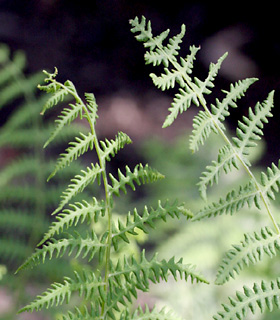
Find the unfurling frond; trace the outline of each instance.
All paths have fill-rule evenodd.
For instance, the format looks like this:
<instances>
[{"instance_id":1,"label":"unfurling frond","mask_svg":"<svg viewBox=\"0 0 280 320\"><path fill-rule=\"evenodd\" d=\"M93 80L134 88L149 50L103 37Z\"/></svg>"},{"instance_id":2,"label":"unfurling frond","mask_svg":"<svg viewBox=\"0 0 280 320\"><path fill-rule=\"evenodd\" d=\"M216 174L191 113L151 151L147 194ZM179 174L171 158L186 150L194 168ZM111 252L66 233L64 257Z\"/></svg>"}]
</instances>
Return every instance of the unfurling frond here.
<instances>
[{"instance_id":1,"label":"unfurling frond","mask_svg":"<svg viewBox=\"0 0 280 320\"><path fill-rule=\"evenodd\" d=\"M160 219L165 221L169 215L172 218L179 218L182 214L188 217L192 217L192 213L184 208L184 204L179 205L175 201L172 205L168 202L163 204L159 201L156 209L151 208L150 210L146 207L145 207L142 215L139 214L136 208L134 209L133 214L128 213L125 224L119 220L117 226L113 223L112 230L113 235L112 238L112 242L115 249L117 251L120 239L124 240L125 242L129 243L129 239L127 237L127 233L133 235L137 235L137 229L141 230L146 233L148 233L148 227L155 228L155 221Z\"/></svg>"},{"instance_id":2,"label":"unfurling frond","mask_svg":"<svg viewBox=\"0 0 280 320\"><path fill-rule=\"evenodd\" d=\"M232 249L227 252L225 257L218 271L216 279L216 284L222 284L229 280L230 277L234 278L235 274L239 274L242 269L246 266L251 264L255 264L263 259L263 255L267 255L271 258L276 256L276 250L280 250L280 239L279 234L277 234L267 227L263 227L260 232L256 232L253 234L245 234L244 236L245 238L241 245L234 245Z\"/></svg>"},{"instance_id":3,"label":"unfurling frond","mask_svg":"<svg viewBox=\"0 0 280 320\"><path fill-rule=\"evenodd\" d=\"M95 166L91 163L91 168L87 166L87 170L81 170L81 175L77 175L70 181L72 182L64 192L62 193L61 198L62 199L58 207L52 214L55 214L61 210L65 205L69 203L73 197L82 192L88 185L92 184L95 180L96 179L100 182L100 175L102 171L102 170L97 163Z\"/></svg>"},{"instance_id":4,"label":"unfurling frond","mask_svg":"<svg viewBox=\"0 0 280 320\"><path fill-rule=\"evenodd\" d=\"M143 166L142 164L139 164L134 167L133 173L127 165L125 175L119 170L118 171L118 180L111 174L110 173L110 178L112 182L112 186L110 188L110 192L118 196L120 195L120 190L122 190L125 194L127 191L125 186L129 185L133 191L135 191L135 183L138 185L142 185L142 184L154 182L160 179L164 178L164 176L157 171L158 170L153 169L147 165Z\"/></svg>"},{"instance_id":5,"label":"unfurling frond","mask_svg":"<svg viewBox=\"0 0 280 320\"><path fill-rule=\"evenodd\" d=\"M251 311L254 315L259 309L263 314L266 310L273 311L274 307L280 309L280 278L269 282L263 280L260 285L255 282L252 289L246 286L243 287L243 292L236 292L236 297L229 297L229 303L222 305L224 310L220 312L212 318L215 320L230 320L237 319L241 320L246 319L248 312Z\"/></svg>"}]
</instances>

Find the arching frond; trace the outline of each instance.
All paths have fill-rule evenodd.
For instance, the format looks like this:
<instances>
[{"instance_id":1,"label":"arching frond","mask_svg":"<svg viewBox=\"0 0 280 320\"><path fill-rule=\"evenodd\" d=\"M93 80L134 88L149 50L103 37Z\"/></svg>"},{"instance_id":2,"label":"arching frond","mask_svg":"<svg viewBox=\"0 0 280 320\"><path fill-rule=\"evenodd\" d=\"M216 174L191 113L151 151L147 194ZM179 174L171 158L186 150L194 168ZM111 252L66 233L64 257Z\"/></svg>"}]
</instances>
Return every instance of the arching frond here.
<instances>
[{"instance_id":1,"label":"arching frond","mask_svg":"<svg viewBox=\"0 0 280 320\"><path fill-rule=\"evenodd\" d=\"M268 227L263 227L260 232L256 232L253 234L244 234L244 241L242 241L241 245L234 245L232 249L227 252L225 257L222 263L219 268L216 279L216 284L222 284L229 280L230 277L235 278L235 274L239 274L242 269L246 266L251 264L255 264L262 260L265 254L271 258L276 256L276 251L280 250L280 240L279 235L274 232Z\"/></svg>"},{"instance_id":2,"label":"arching frond","mask_svg":"<svg viewBox=\"0 0 280 320\"><path fill-rule=\"evenodd\" d=\"M257 145L256 141L260 140L263 134L262 130L263 124L268 122L268 117L272 117L271 110L273 106L273 101L274 91L272 91L267 98L262 104L258 103L256 104L254 112L250 107L248 113L248 117L243 116L243 122L239 121L238 123L238 127L236 132L238 136L233 138L233 141L239 153L243 157L243 161L248 165L250 165L247 158L249 151L248 149Z\"/></svg>"},{"instance_id":3,"label":"arching frond","mask_svg":"<svg viewBox=\"0 0 280 320\"><path fill-rule=\"evenodd\" d=\"M270 282L262 281L260 285L255 282L252 289L246 286L243 287L243 292L236 292L236 297L229 297L229 303L222 305L224 310L215 315L212 319L219 320L226 319L230 320L237 319L241 320L245 319L250 310L254 315L259 309L263 314L266 310L271 311L276 307L276 308L280 309L280 279L271 281Z\"/></svg>"},{"instance_id":4,"label":"arching frond","mask_svg":"<svg viewBox=\"0 0 280 320\"><path fill-rule=\"evenodd\" d=\"M167 201L163 204L159 201L156 209L149 209L145 206L143 213L140 215L135 207L133 214L128 213L127 215L125 224L119 219L117 226L113 223L112 230L112 242L115 250L118 250L119 243L120 239L121 239L129 244L129 240L127 237L127 233L133 235L137 235L137 229L141 230L146 233L148 233L148 227L155 228L155 221L160 219L165 221L169 215L172 218L179 218L182 214L188 217L192 217L192 213L184 208L184 204L179 204L175 202L171 204Z\"/></svg>"},{"instance_id":5,"label":"arching frond","mask_svg":"<svg viewBox=\"0 0 280 320\"><path fill-rule=\"evenodd\" d=\"M251 182L244 186L245 187L240 186L238 190L239 191L233 190L226 195L225 199L221 198L219 202L208 205L202 209L196 214L194 216L192 220L199 220L208 217L220 215L225 214L233 214L239 211L246 205L250 208L254 204L259 210L261 207L261 200L260 191L256 189L255 185Z\"/></svg>"},{"instance_id":6,"label":"arching frond","mask_svg":"<svg viewBox=\"0 0 280 320\"><path fill-rule=\"evenodd\" d=\"M65 126L69 124L75 119L79 116L82 118L82 111L83 105L79 104L75 103L77 104L69 104L69 108L64 108L61 113L55 121L56 125L55 129L51 134L49 138L44 145L44 148L48 146L48 145L60 132Z\"/></svg>"},{"instance_id":7,"label":"arching frond","mask_svg":"<svg viewBox=\"0 0 280 320\"><path fill-rule=\"evenodd\" d=\"M67 204L71 201L71 199L79 193L83 191L88 185L93 183L97 177L98 182L100 179L100 174L102 171L98 164L92 165L94 164L91 164L91 168L87 166L87 170L81 170L81 175L77 175L70 181L72 182L64 192L62 193L61 198L62 199L58 207L52 214L56 214L58 212Z\"/></svg>"},{"instance_id":8,"label":"arching frond","mask_svg":"<svg viewBox=\"0 0 280 320\"><path fill-rule=\"evenodd\" d=\"M69 143L69 147L65 150L65 153L62 153L58 159L54 170L50 175L47 180L48 181L60 170L67 166L69 166L71 162L75 160L90 149L91 150L93 150L94 146L94 140L95 138L93 134L89 132L87 135L80 133L80 137L75 137L76 141L72 142Z\"/></svg>"},{"instance_id":9,"label":"arching frond","mask_svg":"<svg viewBox=\"0 0 280 320\"><path fill-rule=\"evenodd\" d=\"M86 202L88 201L83 200L83 202L77 202L74 204L69 204L70 209L65 209L60 213L56 216L56 221L53 222L49 229L45 234L43 238L38 245L39 246L52 237L56 234L61 233L66 230L72 226L76 226L79 222L82 223L86 220L89 223L93 221L97 222L99 216L104 214L104 205L100 200L98 203L97 199L93 198L91 203Z\"/></svg>"},{"instance_id":10,"label":"arching frond","mask_svg":"<svg viewBox=\"0 0 280 320\"><path fill-rule=\"evenodd\" d=\"M85 93L85 97L87 104L87 108L89 111L89 115L94 125L98 117L97 112L98 106L96 102L95 96L91 93Z\"/></svg>"},{"instance_id":11,"label":"arching frond","mask_svg":"<svg viewBox=\"0 0 280 320\"><path fill-rule=\"evenodd\" d=\"M82 275L75 272L75 277L76 278L72 279L66 276L63 283L53 283L51 287L41 295L37 296L36 300L35 300L28 305L20 309L18 313L21 313L25 311L32 312L35 310L38 311L44 308L48 309L49 307L58 306L64 302L69 303L71 296L73 292L78 292L80 296L83 296L87 299L92 299L92 301L99 301L100 297L99 292L105 284L101 279L96 277L94 273L89 271L84 271Z\"/></svg>"},{"instance_id":12,"label":"arching frond","mask_svg":"<svg viewBox=\"0 0 280 320\"><path fill-rule=\"evenodd\" d=\"M142 164L139 164L134 167L133 173L127 165L125 169L126 170L125 175L119 170L118 171L118 180L111 174L109 175L112 182L112 186L110 186L110 192L118 196L120 195L120 190L121 190L125 193L127 192L126 187L128 184L134 192L135 190L135 183L138 185L154 182L160 179L164 178L164 176L157 171L158 170L153 169L147 165L143 166Z\"/></svg>"},{"instance_id":13,"label":"arching frond","mask_svg":"<svg viewBox=\"0 0 280 320\"><path fill-rule=\"evenodd\" d=\"M105 141L100 141L101 148L103 149L102 158L107 159L105 160L110 161L110 157L112 156L116 156L114 155L127 144L131 144L132 142L128 135L122 132L118 132L118 133L113 141L111 138L110 142L108 139L105 139Z\"/></svg>"},{"instance_id":14,"label":"arching frond","mask_svg":"<svg viewBox=\"0 0 280 320\"><path fill-rule=\"evenodd\" d=\"M87 257L88 261L92 260L96 253L103 249L107 245L101 242L95 233L92 230L91 234L88 234L86 238L83 238L76 232L75 236L69 235L65 238L59 240L51 239L39 249L37 248L35 252L17 269L17 272L23 269L32 268L40 263L44 263L47 257L50 261L53 257L60 258L66 254L70 255L74 254L74 258L77 258L81 255L83 259Z\"/></svg>"}]
</instances>

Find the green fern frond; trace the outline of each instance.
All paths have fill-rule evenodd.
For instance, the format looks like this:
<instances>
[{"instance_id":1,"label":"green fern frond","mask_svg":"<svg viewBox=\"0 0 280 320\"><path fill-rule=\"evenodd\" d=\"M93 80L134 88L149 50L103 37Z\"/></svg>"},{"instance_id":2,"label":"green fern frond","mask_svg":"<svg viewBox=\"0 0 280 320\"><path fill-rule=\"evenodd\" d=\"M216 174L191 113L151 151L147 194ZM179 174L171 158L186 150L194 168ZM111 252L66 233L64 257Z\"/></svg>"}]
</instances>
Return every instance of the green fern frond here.
<instances>
[{"instance_id":1,"label":"green fern frond","mask_svg":"<svg viewBox=\"0 0 280 320\"><path fill-rule=\"evenodd\" d=\"M199 146L203 145L205 141L209 136L211 132L217 133L217 129L216 127L217 123L224 131L224 127L222 123L229 114L229 107L237 108L236 101L242 97L248 89L257 79L255 78L248 78L230 85L230 91L222 90L227 95L221 102L216 98L216 105L211 104L211 110L212 116L205 111L200 111L197 116L194 117L193 122L193 131L190 137L190 150L193 152L198 151Z\"/></svg>"},{"instance_id":2,"label":"green fern frond","mask_svg":"<svg viewBox=\"0 0 280 320\"><path fill-rule=\"evenodd\" d=\"M255 264L263 259L263 255L267 255L271 258L276 256L276 251L280 250L280 240L279 235L274 232L268 227L263 227L260 232L256 232L253 234L245 234L244 236L245 240L241 242L241 245L233 245L233 249L229 250L224 258L222 263L219 268L216 279L216 284L222 284L229 280L230 277L235 278L235 274L239 274L242 269L250 264Z\"/></svg>"},{"instance_id":3,"label":"green fern frond","mask_svg":"<svg viewBox=\"0 0 280 320\"><path fill-rule=\"evenodd\" d=\"M192 284L194 281L205 283L209 282L200 274L196 271L194 266L182 264L182 259L176 262L174 257L167 261L164 259L159 261L156 253L149 262L146 258L144 249L141 254L140 261L136 260L133 256L128 259L124 256L123 260L119 259L115 269L112 265L110 276L112 278L121 286L124 277L128 283L133 275L137 281L135 285L141 289L149 288L149 280L155 283L159 283L161 279L162 280L167 281L169 274L173 276L176 281L179 275L181 279L185 278L186 282L189 277L190 277Z\"/></svg>"},{"instance_id":4,"label":"green fern frond","mask_svg":"<svg viewBox=\"0 0 280 320\"><path fill-rule=\"evenodd\" d=\"M74 204L69 204L70 209L64 209L61 213L56 216L56 221L53 222L49 229L45 234L43 238L38 245L39 246L52 237L56 234L59 234L66 230L72 226L76 226L79 222L82 223L86 220L89 223L93 221L97 222L99 215L104 215L104 206L105 205L93 198L92 203L88 203L88 202L84 200L81 202L77 202Z\"/></svg>"},{"instance_id":5,"label":"green fern frond","mask_svg":"<svg viewBox=\"0 0 280 320\"><path fill-rule=\"evenodd\" d=\"M101 157L107 161L110 161L110 157L112 156L116 156L114 155L127 144L131 144L132 142L128 135L122 132L118 132L114 140L112 138L110 141L107 139L104 141L100 141L100 145L103 151Z\"/></svg>"},{"instance_id":6,"label":"green fern frond","mask_svg":"<svg viewBox=\"0 0 280 320\"><path fill-rule=\"evenodd\" d=\"M97 112L98 106L96 102L95 96L91 93L85 93L85 97L87 104L87 108L89 112L90 117L94 125L98 117Z\"/></svg>"},{"instance_id":7,"label":"green fern frond","mask_svg":"<svg viewBox=\"0 0 280 320\"><path fill-rule=\"evenodd\" d=\"M95 179L100 180L100 175L102 171L99 165L95 163L95 165L91 164L91 168L87 166L87 170L81 170L81 175L77 175L70 181L72 182L65 191L62 192L61 199L62 199L58 207L52 214L56 214L58 212L67 204L68 204L71 199L79 193L81 193L88 185L94 183Z\"/></svg>"},{"instance_id":8,"label":"green fern frond","mask_svg":"<svg viewBox=\"0 0 280 320\"><path fill-rule=\"evenodd\" d=\"M235 213L239 211L247 204L250 209L253 204L259 209L261 209L261 205L262 199L261 201L260 191L256 189L256 187L251 181L247 185L239 187L238 191L233 190L226 195L225 199L221 198L216 204L215 202L205 207L196 214L194 216L192 220L194 221L202 219L206 217L208 218L214 216L225 214L229 214L233 215Z\"/></svg>"},{"instance_id":9,"label":"green fern frond","mask_svg":"<svg viewBox=\"0 0 280 320\"><path fill-rule=\"evenodd\" d=\"M105 318L101 315L99 308L99 306L94 306L91 302L90 306L90 311L89 308L85 305L83 305L83 308L81 308L75 307L75 311L73 312L70 311L66 314L68 315L62 315L62 319L65 320L101 320Z\"/></svg>"},{"instance_id":10,"label":"green fern frond","mask_svg":"<svg viewBox=\"0 0 280 320\"><path fill-rule=\"evenodd\" d=\"M44 148L46 148L50 142L54 139L65 126L69 124L79 116L82 118L82 111L83 105L77 103L75 104L69 104L69 108L64 108L61 113L55 121L56 125L55 129L51 134L49 138L44 145Z\"/></svg>"},{"instance_id":11,"label":"green fern frond","mask_svg":"<svg viewBox=\"0 0 280 320\"><path fill-rule=\"evenodd\" d=\"M67 166L69 166L71 162L75 160L83 154L87 152L89 150L87 149L93 150L94 146L94 140L95 138L93 134L89 132L87 135L80 133L80 137L75 137L76 141L72 142L69 143L69 147L65 150L65 153L62 153L58 159L54 170L50 175L47 180L48 181L60 170Z\"/></svg>"},{"instance_id":12,"label":"green fern frond","mask_svg":"<svg viewBox=\"0 0 280 320\"><path fill-rule=\"evenodd\" d=\"M273 162L271 166L267 168L267 174L263 172L261 174L261 180L262 190L271 200L275 200L275 192L279 192L280 180L280 160L279 160L278 164L278 168Z\"/></svg>"},{"instance_id":13,"label":"green fern frond","mask_svg":"<svg viewBox=\"0 0 280 320\"><path fill-rule=\"evenodd\" d=\"M233 149L231 145L225 145L224 147L220 148L217 161L212 161L212 164L206 167L206 171L203 172L200 178L198 185L200 194L205 201L207 197L206 194L207 187L208 185L212 186L215 182L217 185L221 172L223 171L226 173L230 172L234 168L238 169L238 162L236 156L235 150Z\"/></svg>"},{"instance_id":14,"label":"green fern frond","mask_svg":"<svg viewBox=\"0 0 280 320\"><path fill-rule=\"evenodd\" d=\"M35 300L28 305L21 309L20 309L18 313L21 313L25 311L29 312L38 311L44 308L48 309L50 307L57 306L63 304L63 302L69 303L71 296L73 292L78 292L80 296L84 296L86 300L87 299L92 299L92 301L100 301L99 290L100 288L104 287L105 283L103 282L101 278L97 278L93 273L85 270L81 276L76 271L74 280L66 276L63 283L53 283L52 286L41 295L37 296L36 300Z\"/></svg>"},{"instance_id":15,"label":"green fern frond","mask_svg":"<svg viewBox=\"0 0 280 320\"><path fill-rule=\"evenodd\" d=\"M250 165L247 158L249 151L248 149L257 145L256 141L260 140L263 134L262 130L263 124L268 122L268 117L272 117L271 110L273 106L273 101L274 91L272 91L267 98L262 104L258 103L256 104L254 112L250 107L248 113L248 117L243 116L243 122L239 121L238 126L236 133L237 133L237 137L234 137L233 140L239 154L243 157L243 161L248 165Z\"/></svg>"},{"instance_id":16,"label":"green fern frond","mask_svg":"<svg viewBox=\"0 0 280 320\"><path fill-rule=\"evenodd\" d=\"M145 206L144 210L142 215L139 214L136 208L134 210L132 216L129 211L127 215L125 225L119 219L117 227L114 223L112 226L112 242L115 250L118 250L119 243L120 239L121 239L129 244L129 240L126 234L137 235L136 229L142 230L143 232L148 233L148 227L155 228L155 221L160 219L166 222L167 216L179 219L180 215L184 215L191 219L192 213L184 208L184 204L178 205L176 200L172 205L167 201L163 204L159 201L156 209L151 208L150 210Z\"/></svg>"},{"instance_id":17,"label":"green fern frond","mask_svg":"<svg viewBox=\"0 0 280 320\"><path fill-rule=\"evenodd\" d=\"M223 320L227 319L230 320L237 319L244 320L250 310L254 315L259 310L263 313L267 310L272 312L275 307L280 309L280 279L271 281L270 282L262 281L260 285L255 282L252 289L246 286L243 287L243 292L236 292L236 297L229 297L229 304L222 304L224 310L215 315L212 319L219 320Z\"/></svg>"},{"instance_id":18,"label":"green fern frond","mask_svg":"<svg viewBox=\"0 0 280 320\"><path fill-rule=\"evenodd\" d=\"M88 234L86 238L82 238L81 235L76 232L75 237L69 234L67 238L65 238L58 240L54 239L50 239L42 248L38 249L17 269L16 273L23 269L32 268L40 263L44 263L47 257L51 260L55 256L56 258L60 258L66 254L70 255L74 254L74 258L78 258L81 254L83 259L87 257L87 261L91 261L97 252L107 245L101 242L100 241L95 233L92 230L91 234Z\"/></svg>"},{"instance_id":19,"label":"green fern frond","mask_svg":"<svg viewBox=\"0 0 280 320\"><path fill-rule=\"evenodd\" d=\"M125 171L125 176L119 169L118 172L118 181L110 172L109 176L112 182L112 186L110 186L110 193L114 194L118 196L120 195L120 190L122 190L125 194L127 193L126 186L127 185L129 185L134 192L135 190L135 183L138 185L154 182L160 179L164 178L164 176L157 171L158 170L153 169L147 165L143 166L142 164L139 164L134 167L133 173L128 166L126 166Z\"/></svg>"}]
</instances>

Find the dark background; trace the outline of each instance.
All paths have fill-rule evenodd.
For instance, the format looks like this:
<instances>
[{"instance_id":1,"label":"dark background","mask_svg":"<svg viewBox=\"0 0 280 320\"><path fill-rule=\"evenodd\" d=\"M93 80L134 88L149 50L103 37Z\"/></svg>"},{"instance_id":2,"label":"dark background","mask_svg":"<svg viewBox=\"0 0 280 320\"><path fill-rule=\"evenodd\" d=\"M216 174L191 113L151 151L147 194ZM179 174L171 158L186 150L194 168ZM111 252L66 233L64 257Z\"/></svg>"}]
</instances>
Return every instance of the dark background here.
<instances>
[{"instance_id":1,"label":"dark background","mask_svg":"<svg viewBox=\"0 0 280 320\"><path fill-rule=\"evenodd\" d=\"M279 30L279 9L277 3L264 2L253 5L245 2L206 3L194 1L157 1L105 0L101 1L53 0L19 1L1 0L0 5L0 41L9 45L12 50L22 49L26 52L28 61L28 72L34 72L43 69L53 70L54 65L58 68L61 79L71 79L81 91L94 92L96 96L109 96L125 90L139 97L147 92L156 91L149 77L152 67L144 65L143 55L144 51L142 44L138 43L130 31L129 19L143 15L152 22L154 35L170 27L172 36L179 32L182 22L186 25L187 31L182 52L186 53L190 44L201 45L201 50L198 56L196 71L198 76L205 77L208 69L209 62L215 62L225 51L229 51L229 55L220 74L218 84L223 89L227 89L230 82L253 76L261 79L250 91L250 97L245 102L247 107L266 97L269 91L276 89L276 99L274 113L275 118L265 132L268 137L268 157L274 160L274 155L278 153L278 142L279 92L280 69L279 60L280 45ZM241 102L241 109L234 114L237 118L244 110Z\"/></svg>"}]
</instances>

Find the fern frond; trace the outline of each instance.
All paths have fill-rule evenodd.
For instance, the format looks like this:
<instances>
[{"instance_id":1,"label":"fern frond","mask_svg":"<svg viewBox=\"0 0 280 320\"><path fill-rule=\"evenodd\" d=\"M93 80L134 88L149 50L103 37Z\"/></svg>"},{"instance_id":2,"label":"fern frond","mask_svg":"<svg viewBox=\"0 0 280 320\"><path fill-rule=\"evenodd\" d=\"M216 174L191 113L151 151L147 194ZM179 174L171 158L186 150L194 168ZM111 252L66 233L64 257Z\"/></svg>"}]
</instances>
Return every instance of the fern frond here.
<instances>
[{"instance_id":1,"label":"fern frond","mask_svg":"<svg viewBox=\"0 0 280 320\"><path fill-rule=\"evenodd\" d=\"M52 214L56 214L58 212L67 204L68 204L71 199L79 193L83 191L88 185L93 183L97 177L98 183L100 179L100 175L102 171L98 164L92 165L94 164L91 164L91 168L87 166L87 170L81 170L81 175L77 175L70 181L72 182L65 191L62 192L61 199L62 199L58 207Z\"/></svg>"},{"instance_id":2,"label":"fern frond","mask_svg":"<svg viewBox=\"0 0 280 320\"><path fill-rule=\"evenodd\" d=\"M91 93L85 93L85 97L87 104L86 103L89 113L92 123L96 124L95 123L98 117L97 112L98 106L96 102L95 96Z\"/></svg>"},{"instance_id":3,"label":"fern frond","mask_svg":"<svg viewBox=\"0 0 280 320\"><path fill-rule=\"evenodd\" d=\"M217 161L212 161L212 164L206 167L206 171L203 172L200 178L198 185L200 194L205 201L207 197L206 194L206 190L208 185L212 186L214 183L218 184L219 177L222 171L226 173L230 172L234 168L238 169L238 162L236 157L235 150L229 145L225 145L224 147L220 148Z\"/></svg>"},{"instance_id":4,"label":"fern frond","mask_svg":"<svg viewBox=\"0 0 280 320\"><path fill-rule=\"evenodd\" d=\"M114 194L118 196L120 195L120 190L122 190L125 194L127 193L126 186L129 185L134 192L135 190L135 183L138 185L154 182L160 179L164 178L164 176L157 171L158 170L153 169L147 165L143 166L142 164L139 164L134 167L133 173L127 165L125 169L126 170L125 175L119 170L118 171L118 181L110 172L109 176L112 182L112 186L110 186L110 193Z\"/></svg>"},{"instance_id":5,"label":"fern frond","mask_svg":"<svg viewBox=\"0 0 280 320\"><path fill-rule=\"evenodd\" d=\"M50 142L54 139L65 126L69 124L79 116L82 118L82 113L83 105L81 104L75 103L77 104L69 104L69 108L64 108L61 113L55 121L56 125L55 129L51 134L48 140L44 143L44 148L46 148Z\"/></svg>"},{"instance_id":6,"label":"fern frond","mask_svg":"<svg viewBox=\"0 0 280 320\"><path fill-rule=\"evenodd\" d=\"M85 305L83 305L83 308L81 308L75 307L75 311L73 312L69 311L67 315L62 315L62 319L65 320L101 320L105 318L101 315L99 306L98 305L94 306L91 302L90 306L90 311L89 308Z\"/></svg>"},{"instance_id":7,"label":"fern frond","mask_svg":"<svg viewBox=\"0 0 280 320\"><path fill-rule=\"evenodd\" d=\"M127 144L131 144L132 142L128 135L122 132L118 132L118 133L113 141L111 138L110 142L108 139L105 139L105 141L100 141L100 145L103 151L101 157L106 160L109 161L111 156L115 156L115 154Z\"/></svg>"},{"instance_id":8,"label":"fern frond","mask_svg":"<svg viewBox=\"0 0 280 320\"><path fill-rule=\"evenodd\" d=\"M202 219L208 217L220 215L225 214L233 214L239 211L247 204L250 209L253 204L259 209L261 209L261 200L260 191L256 189L254 183L250 182L247 185L239 187L238 191L233 190L226 195L225 199L221 198L216 204L215 202L205 207L196 214L194 216L192 220L194 221Z\"/></svg>"},{"instance_id":9,"label":"fern frond","mask_svg":"<svg viewBox=\"0 0 280 320\"><path fill-rule=\"evenodd\" d=\"M71 162L75 160L83 154L87 152L89 150L87 149L93 150L94 146L94 140L95 138L93 134L89 132L87 135L80 133L80 137L75 137L76 141L72 142L69 143L69 147L65 150L65 153L62 153L58 159L54 170L50 175L47 180L48 181L60 170L67 166L69 166Z\"/></svg>"},{"instance_id":10,"label":"fern frond","mask_svg":"<svg viewBox=\"0 0 280 320\"><path fill-rule=\"evenodd\" d=\"M272 91L267 98L262 104L258 103L256 104L254 112L250 107L248 113L248 117L243 116L243 122L239 121L238 126L236 133L237 133L237 137L233 137L233 141L239 153L243 157L243 161L248 165L250 164L247 158L249 151L248 149L257 145L256 141L260 140L263 134L262 130L263 124L268 122L268 117L272 117L271 110L273 106L273 101L274 91Z\"/></svg>"},{"instance_id":11,"label":"fern frond","mask_svg":"<svg viewBox=\"0 0 280 320\"><path fill-rule=\"evenodd\" d=\"M212 104L211 107L211 115L204 111L200 111L197 116L194 117L193 124L193 128L192 134L190 137L190 148L192 152L198 151L199 146L203 145L205 141L209 136L211 132L217 133L217 129L215 124L220 126L224 131L224 127L222 123L224 121L225 117L229 116L229 107L237 108L236 101L241 98L252 84L258 80L255 78L248 78L230 85L230 91L222 90L227 95L221 102L216 98L216 106Z\"/></svg>"},{"instance_id":12,"label":"fern frond","mask_svg":"<svg viewBox=\"0 0 280 320\"><path fill-rule=\"evenodd\" d=\"M231 320L236 319L243 320L247 316L249 309L254 315L259 309L263 314L266 310L273 311L274 307L280 309L280 279L271 281L270 282L262 281L260 285L255 282L252 289L246 286L243 287L243 292L236 292L236 297L229 297L229 304L222 304L224 310L215 315L212 319L219 320L226 319Z\"/></svg>"},{"instance_id":13,"label":"fern frond","mask_svg":"<svg viewBox=\"0 0 280 320\"><path fill-rule=\"evenodd\" d=\"M38 311L44 308L48 309L50 307L61 305L65 301L69 303L71 296L73 292L78 292L80 296L84 296L86 300L87 299L92 299L92 301L99 301L100 299L99 291L105 284L101 278L97 278L93 272L88 271L84 271L82 275L75 272L75 277L76 278L72 279L66 276L63 283L53 283L52 286L41 295L37 296L36 300L35 300L28 305L21 309L20 309L18 313L21 313L25 311L29 312Z\"/></svg>"},{"instance_id":14,"label":"fern frond","mask_svg":"<svg viewBox=\"0 0 280 320\"><path fill-rule=\"evenodd\" d=\"M59 234L66 230L72 226L76 226L79 222L83 223L86 219L89 223L93 221L97 222L99 215L104 215L104 206L105 205L93 198L93 203L91 204L84 200L81 202L77 202L74 204L69 204L70 209L64 209L61 213L56 216L56 221L53 222L49 229L45 234L43 238L38 245L39 246L52 237L56 234Z\"/></svg>"},{"instance_id":15,"label":"fern frond","mask_svg":"<svg viewBox=\"0 0 280 320\"><path fill-rule=\"evenodd\" d=\"M275 192L279 192L280 180L280 160L279 160L278 164L278 168L273 162L271 166L267 168L267 174L263 172L261 174L261 183L263 192L272 200L275 200Z\"/></svg>"},{"instance_id":16,"label":"fern frond","mask_svg":"<svg viewBox=\"0 0 280 320\"><path fill-rule=\"evenodd\" d=\"M68 238L64 238L59 240L54 239L50 239L42 248L38 249L17 269L16 273L23 269L32 268L40 263L44 263L47 257L51 260L54 256L59 259L67 253L70 257L74 252L74 258L78 258L81 254L83 259L87 257L88 261L92 260L96 253L107 245L101 242L98 238L96 234L92 231L90 235L89 233L86 238L82 238L81 235L76 232L75 237L69 234Z\"/></svg>"},{"instance_id":17,"label":"fern frond","mask_svg":"<svg viewBox=\"0 0 280 320\"><path fill-rule=\"evenodd\" d=\"M182 259L176 262L174 257L167 261L164 259L159 261L156 254L152 257L150 261L146 259L145 254L145 250L143 250L141 254L140 261L136 260L133 256L129 259L124 256L123 260L119 259L117 264L115 268L112 266L110 277L114 279L117 283L121 285L124 277L129 284L132 275L137 280L136 285L139 289L147 289L149 286L149 280L155 283L159 283L161 279L162 280L167 281L170 274L177 280L178 274L182 280L184 278L186 280L190 277L192 284L194 281L205 283L209 282L200 274L195 271L195 267L190 265L186 265L182 263Z\"/></svg>"},{"instance_id":18,"label":"fern frond","mask_svg":"<svg viewBox=\"0 0 280 320\"><path fill-rule=\"evenodd\" d=\"M118 250L119 243L120 239L121 239L129 244L129 240L126 234L137 235L136 229L142 230L143 232L148 233L148 227L155 228L155 221L160 219L166 222L167 216L179 219L180 215L184 215L188 217L192 217L192 213L184 208L184 204L178 205L176 200L172 205L167 201L163 204L159 201L156 209L151 208L150 210L145 206L144 210L142 215L139 214L136 208L134 210L132 216L129 211L127 215L125 225L119 219L117 227L114 223L112 226L112 242L115 250Z\"/></svg>"},{"instance_id":19,"label":"fern frond","mask_svg":"<svg viewBox=\"0 0 280 320\"><path fill-rule=\"evenodd\" d=\"M263 255L267 255L271 258L276 256L276 251L280 250L280 240L279 235L274 232L268 227L263 227L260 232L256 232L253 234L245 234L244 236L245 240L241 242L241 245L234 245L232 249L227 252L225 257L223 261L218 270L216 280L216 284L222 284L229 280L230 277L235 278L235 274L239 274L242 269L250 264L255 264L263 259Z\"/></svg>"}]
</instances>

